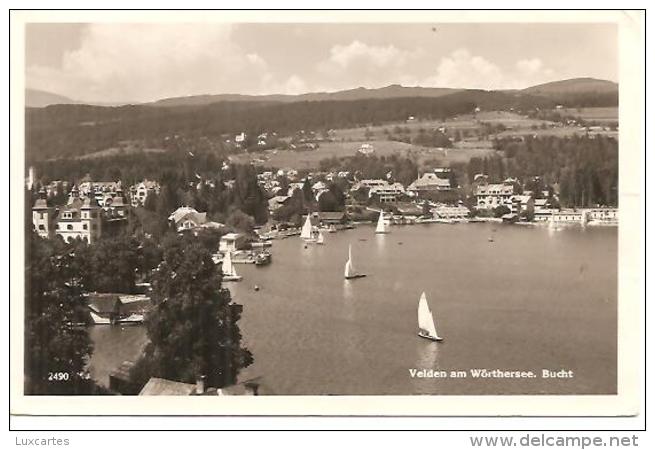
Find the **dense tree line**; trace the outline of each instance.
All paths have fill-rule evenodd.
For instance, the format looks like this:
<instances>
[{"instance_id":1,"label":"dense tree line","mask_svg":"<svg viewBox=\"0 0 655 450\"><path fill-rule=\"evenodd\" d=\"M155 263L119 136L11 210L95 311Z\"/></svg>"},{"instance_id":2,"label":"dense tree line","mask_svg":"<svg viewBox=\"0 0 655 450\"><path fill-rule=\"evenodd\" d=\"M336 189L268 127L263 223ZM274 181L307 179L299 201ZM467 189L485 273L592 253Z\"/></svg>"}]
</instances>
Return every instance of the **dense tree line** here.
<instances>
[{"instance_id":1,"label":"dense tree line","mask_svg":"<svg viewBox=\"0 0 655 450\"><path fill-rule=\"evenodd\" d=\"M386 156L364 155L358 154L354 156L342 158L329 158L322 160L319 164L320 169L324 171L330 170L335 171L348 171L353 176L359 179L384 179L392 182L396 181L401 183L406 186L418 178L418 167L416 162L412 159L396 155Z\"/></svg>"},{"instance_id":2,"label":"dense tree line","mask_svg":"<svg viewBox=\"0 0 655 450\"><path fill-rule=\"evenodd\" d=\"M208 151L191 152L178 149L164 152L152 152L138 151L128 154L120 154L102 157L79 159L63 159L35 162L34 167L36 171L38 181L42 183L58 180L73 182L87 176L92 180L113 181L120 180L125 188L145 179L156 180L162 180L165 174L173 172L178 173L181 178L188 180L195 179L197 174L203 178L220 172L225 159L216 152Z\"/></svg>"},{"instance_id":3,"label":"dense tree line","mask_svg":"<svg viewBox=\"0 0 655 450\"><path fill-rule=\"evenodd\" d=\"M560 205L568 207L589 207L597 205L618 206L618 142L614 138L602 136L573 136L564 138L552 136L546 136L534 138L529 136L521 139L506 138L495 141L494 145L499 154L484 158L472 158L467 165L466 170L469 184L473 182L473 178L477 173L487 174L490 182L499 182L508 177L516 178L525 184L527 189L543 190L547 186L558 186Z\"/></svg>"}]
</instances>

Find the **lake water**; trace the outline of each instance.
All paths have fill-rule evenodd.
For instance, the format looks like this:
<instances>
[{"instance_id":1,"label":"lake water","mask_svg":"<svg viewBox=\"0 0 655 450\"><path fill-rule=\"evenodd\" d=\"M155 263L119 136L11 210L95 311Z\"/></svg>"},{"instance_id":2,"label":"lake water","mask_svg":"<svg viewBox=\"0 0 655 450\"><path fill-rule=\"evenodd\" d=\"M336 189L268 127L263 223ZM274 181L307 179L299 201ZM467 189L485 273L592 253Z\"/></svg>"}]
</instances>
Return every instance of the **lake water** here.
<instances>
[{"instance_id":1,"label":"lake water","mask_svg":"<svg viewBox=\"0 0 655 450\"><path fill-rule=\"evenodd\" d=\"M244 305L241 327L246 346L253 352L255 363L242 372L241 379L261 376L265 391L276 394L511 394L533 393L554 394L615 394L616 388L617 228L573 227L556 232L544 227L529 227L495 224L393 226L389 235L375 235L372 225L325 236L326 245L305 247L298 237L273 242L273 262L270 266L238 265L237 269L244 278L240 283L227 283L236 301ZM96 342L96 365L114 368L145 340L144 327L113 329L96 327L92 334ZM424 290L444 341L436 343L417 337L417 303ZM469 368L534 371L536 379L473 379ZM467 371L468 378L411 378L409 368ZM344 281L343 270L350 243L357 270L369 274L366 278ZM541 369L573 371L573 379L541 379Z\"/></svg>"}]
</instances>

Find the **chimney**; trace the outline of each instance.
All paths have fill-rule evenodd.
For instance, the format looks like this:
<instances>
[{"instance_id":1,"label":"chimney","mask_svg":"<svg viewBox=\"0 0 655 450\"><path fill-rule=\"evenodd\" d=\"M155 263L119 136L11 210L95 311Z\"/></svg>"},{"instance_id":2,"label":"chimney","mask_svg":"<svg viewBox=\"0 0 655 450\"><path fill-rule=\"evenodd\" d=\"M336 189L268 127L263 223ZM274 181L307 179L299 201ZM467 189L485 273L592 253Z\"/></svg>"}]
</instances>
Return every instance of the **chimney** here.
<instances>
[{"instance_id":1,"label":"chimney","mask_svg":"<svg viewBox=\"0 0 655 450\"><path fill-rule=\"evenodd\" d=\"M205 375L201 375L197 377L196 382L196 390L195 394L198 395L203 394L205 391L205 381L206 377Z\"/></svg>"}]
</instances>

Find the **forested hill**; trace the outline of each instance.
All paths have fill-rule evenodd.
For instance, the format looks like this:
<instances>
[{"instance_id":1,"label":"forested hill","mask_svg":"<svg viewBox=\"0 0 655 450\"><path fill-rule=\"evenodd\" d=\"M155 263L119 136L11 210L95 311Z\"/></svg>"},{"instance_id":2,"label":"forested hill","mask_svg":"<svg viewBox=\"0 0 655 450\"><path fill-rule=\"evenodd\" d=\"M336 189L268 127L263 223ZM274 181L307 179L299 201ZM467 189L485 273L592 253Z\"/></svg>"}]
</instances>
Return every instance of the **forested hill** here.
<instances>
[{"instance_id":1,"label":"forested hill","mask_svg":"<svg viewBox=\"0 0 655 450\"><path fill-rule=\"evenodd\" d=\"M571 107L586 106L618 106L618 84L610 81L591 78L576 78L574 79L564 80L542 84L522 90L521 92L526 94L546 97L562 105Z\"/></svg>"},{"instance_id":2,"label":"forested hill","mask_svg":"<svg viewBox=\"0 0 655 450\"><path fill-rule=\"evenodd\" d=\"M300 130L323 130L407 120L408 116L442 119L455 115L472 112L477 106L486 110L511 108L522 109L553 107L554 103L549 99L522 94L468 90L436 98L405 98L283 103L257 102L225 102L196 106L158 107L139 105L108 107L81 105L54 105L44 108L26 109L26 154L29 161L75 157L116 146L119 142L141 140L152 146L160 145L168 137L176 135L191 139L215 140L223 135L242 132L255 133L266 131L290 133Z\"/></svg>"},{"instance_id":3,"label":"forested hill","mask_svg":"<svg viewBox=\"0 0 655 450\"><path fill-rule=\"evenodd\" d=\"M114 147L124 141L141 142L144 146L161 148L166 138L177 135L193 141L201 140L212 148L220 147L220 136L245 132L255 133L276 131L283 134L306 130L316 131L404 121L410 116L426 119L444 119L458 114L471 113L477 106L484 110L513 110L526 112L538 108L552 108L558 104L570 107L599 106L616 106L618 101L617 92L610 89L590 91L583 86L592 86L587 82L569 80L562 85L544 86L534 94L529 91L498 91L464 90L438 96L416 96L419 88L402 88L410 97L378 98L362 98L354 100L336 100L284 102L268 100L228 101L206 104L195 104L171 106L129 105L112 107L71 104L26 109L26 155L29 162L58 158L73 158Z\"/></svg>"},{"instance_id":4,"label":"forested hill","mask_svg":"<svg viewBox=\"0 0 655 450\"><path fill-rule=\"evenodd\" d=\"M292 102L315 101L330 101L334 100L345 101L368 99L381 99L415 97L426 97L435 98L461 91L462 89L422 87L407 87L399 85L392 85L381 88L371 89L362 87L333 92L316 92L294 95L277 94L269 95L250 95L234 94L200 95L167 98L150 103L154 106L178 106L201 105L227 101Z\"/></svg>"}]
</instances>

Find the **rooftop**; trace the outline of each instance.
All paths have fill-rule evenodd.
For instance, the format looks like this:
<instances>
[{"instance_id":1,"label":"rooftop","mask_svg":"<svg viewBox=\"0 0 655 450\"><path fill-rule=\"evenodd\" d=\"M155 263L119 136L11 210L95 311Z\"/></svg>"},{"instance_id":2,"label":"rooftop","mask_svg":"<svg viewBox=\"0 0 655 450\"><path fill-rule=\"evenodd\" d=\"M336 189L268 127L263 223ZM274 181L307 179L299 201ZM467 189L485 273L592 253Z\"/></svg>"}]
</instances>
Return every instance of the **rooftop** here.
<instances>
[{"instance_id":1,"label":"rooftop","mask_svg":"<svg viewBox=\"0 0 655 450\"><path fill-rule=\"evenodd\" d=\"M148 395L177 395L186 396L194 394L196 390L195 384L191 384L174 381L160 378L152 377L141 390L139 394L143 396Z\"/></svg>"}]
</instances>

